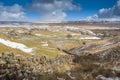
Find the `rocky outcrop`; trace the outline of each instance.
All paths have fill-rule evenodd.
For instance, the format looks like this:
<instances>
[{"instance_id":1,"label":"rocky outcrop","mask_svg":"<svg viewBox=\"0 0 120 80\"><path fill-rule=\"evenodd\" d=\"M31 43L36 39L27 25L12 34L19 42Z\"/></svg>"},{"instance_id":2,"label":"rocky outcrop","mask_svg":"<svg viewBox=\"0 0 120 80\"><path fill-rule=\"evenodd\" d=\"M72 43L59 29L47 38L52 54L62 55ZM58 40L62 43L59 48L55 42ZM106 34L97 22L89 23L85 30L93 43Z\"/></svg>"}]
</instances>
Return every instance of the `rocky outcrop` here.
<instances>
[{"instance_id":1,"label":"rocky outcrop","mask_svg":"<svg viewBox=\"0 0 120 80\"><path fill-rule=\"evenodd\" d=\"M33 56L25 57L21 55L15 55L12 53L1 53L0 56L0 80L40 80L39 78L44 75L50 75L57 72L60 72L61 70L65 71L67 70L66 65L69 69L70 68L72 67L70 66L72 62L73 56L67 56L69 55L63 56L61 56L56 58L52 58L50 59L44 56L40 57L36 56Z\"/></svg>"},{"instance_id":2,"label":"rocky outcrop","mask_svg":"<svg viewBox=\"0 0 120 80\"><path fill-rule=\"evenodd\" d=\"M113 60L119 58L120 56L120 45L118 45L112 48L110 48L106 50L98 52L94 55L96 55L103 59L109 60Z\"/></svg>"},{"instance_id":3,"label":"rocky outcrop","mask_svg":"<svg viewBox=\"0 0 120 80\"><path fill-rule=\"evenodd\" d=\"M105 40L102 42L88 44L75 48L72 49L68 51L68 52L72 54L80 56L79 55L93 54L97 54L100 53L102 56L102 54L105 55L107 53L114 53L115 54L120 53L119 49L120 47L120 37L115 37L107 40Z\"/></svg>"},{"instance_id":4,"label":"rocky outcrop","mask_svg":"<svg viewBox=\"0 0 120 80\"><path fill-rule=\"evenodd\" d=\"M25 35L31 35L31 31L25 28L20 28L22 29L12 29L7 32L5 32L3 33L9 37L17 37Z\"/></svg>"},{"instance_id":5,"label":"rocky outcrop","mask_svg":"<svg viewBox=\"0 0 120 80\"><path fill-rule=\"evenodd\" d=\"M101 30L95 29L97 30L93 30L94 34L95 32L97 36L103 38L108 37L112 37L119 36L120 32L120 29L111 29L105 30L107 29L103 30L105 29Z\"/></svg>"}]
</instances>

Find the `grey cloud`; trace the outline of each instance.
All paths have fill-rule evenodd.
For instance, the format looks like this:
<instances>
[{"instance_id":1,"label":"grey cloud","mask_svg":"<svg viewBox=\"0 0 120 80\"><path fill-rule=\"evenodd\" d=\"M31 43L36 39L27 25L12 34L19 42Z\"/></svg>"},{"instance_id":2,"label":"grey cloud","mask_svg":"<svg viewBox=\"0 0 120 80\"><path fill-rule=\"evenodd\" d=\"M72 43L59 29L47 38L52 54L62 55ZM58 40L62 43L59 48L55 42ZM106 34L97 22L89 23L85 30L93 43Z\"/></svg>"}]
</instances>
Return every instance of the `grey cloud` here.
<instances>
[{"instance_id":1,"label":"grey cloud","mask_svg":"<svg viewBox=\"0 0 120 80\"><path fill-rule=\"evenodd\" d=\"M65 19L67 15L68 14L64 11L69 10L79 9L79 7L73 4L72 1L73 0L35 0L32 2L33 3L29 5L32 10L38 11L43 14L42 15L41 19L47 21L61 21Z\"/></svg>"},{"instance_id":2,"label":"grey cloud","mask_svg":"<svg viewBox=\"0 0 120 80\"><path fill-rule=\"evenodd\" d=\"M105 9L106 8L100 9L98 13L92 16L90 16L87 18L91 20L94 19L98 20L96 19L103 20L101 19L106 20L111 20L109 19L114 20L120 20L120 0L118 0L116 4L111 8Z\"/></svg>"}]
</instances>

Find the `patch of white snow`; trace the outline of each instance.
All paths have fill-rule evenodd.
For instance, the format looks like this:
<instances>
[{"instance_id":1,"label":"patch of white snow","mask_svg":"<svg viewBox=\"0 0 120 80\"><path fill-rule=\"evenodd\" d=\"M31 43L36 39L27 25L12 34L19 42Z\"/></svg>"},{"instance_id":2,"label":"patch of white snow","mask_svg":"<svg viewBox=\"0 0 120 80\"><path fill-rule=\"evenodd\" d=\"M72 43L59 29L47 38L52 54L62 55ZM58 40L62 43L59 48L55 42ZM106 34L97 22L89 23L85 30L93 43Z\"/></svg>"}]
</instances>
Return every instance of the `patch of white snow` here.
<instances>
[{"instance_id":1,"label":"patch of white snow","mask_svg":"<svg viewBox=\"0 0 120 80\"><path fill-rule=\"evenodd\" d=\"M1 39L0 37L0 43L1 43L7 46L12 48L21 50L22 51L28 53L30 53L34 50L31 48L29 48L23 44L14 42L7 40Z\"/></svg>"},{"instance_id":2,"label":"patch of white snow","mask_svg":"<svg viewBox=\"0 0 120 80\"><path fill-rule=\"evenodd\" d=\"M35 34L36 36L43 37L50 37L52 36L41 34Z\"/></svg>"},{"instance_id":3,"label":"patch of white snow","mask_svg":"<svg viewBox=\"0 0 120 80\"><path fill-rule=\"evenodd\" d=\"M107 78L102 75L99 75L95 78L103 80L120 80L120 78L116 77L114 78L110 78L112 77Z\"/></svg>"},{"instance_id":4,"label":"patch of white snow","mask_svg":"<svg viewBox=\"0 0 120 80\"><path fill-rule=\"evenodd\" d=\"M41 45L44 47L48 47L48 43L46 42L45 42Z\"/></svg>"},{"instance_id":5,"label":"patch of white snow","mask_svg":"<svg viewBox=\"0 0 120 80\"><path fill-rule=\"evenodd\" d=\"M94 37L82 37L79 39L86 40L97 40L101 39L101 38L93 36Z\"/></svg>"}]
</instances>

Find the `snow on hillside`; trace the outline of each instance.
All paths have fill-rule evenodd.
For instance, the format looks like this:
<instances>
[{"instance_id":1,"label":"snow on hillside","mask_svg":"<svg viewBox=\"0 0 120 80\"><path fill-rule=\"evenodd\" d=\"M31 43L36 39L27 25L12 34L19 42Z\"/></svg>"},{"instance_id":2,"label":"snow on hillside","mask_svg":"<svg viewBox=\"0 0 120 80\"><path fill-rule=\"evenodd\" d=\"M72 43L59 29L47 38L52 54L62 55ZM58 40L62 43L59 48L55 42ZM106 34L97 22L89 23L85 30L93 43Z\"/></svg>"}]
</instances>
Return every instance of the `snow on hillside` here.
<instances>
[{"instance_id":1,"label":"snow on hillside","mask_svg":"<svg viewBox=\"0 0 120 80\"><path fill-rule=\"evenodd\" d=\"M0 43L1 43L7 46L12 48L21 50L22 51L28 53L30 53L34 50L31 48L29 48L23 44L9 41L10 40L5 40L1 38L0 39Z\"/></svg>"},{"instance_id":2,"label":"snow on hillside","mask_svg":"<svg viewBox=\"0 0 120 80\"><path fill-rule=\"evenodd\" d=\"M96 78L100 79L99 78L102 80L120 80L120 78L116 77L112 78L108 77L110 78L107 78L102 75L98 75Z\"/></svg>"},{"instance_id":3,"label":"snow on hillside","mask_svg":"<svg viewBox=\"0 0 120 80\"><path fill-rule=\"evenodd\" d=\"M92 36L94 37L83 37L79 39L86 40L98 40L102 38L96 37Z\"/></svg>"},{"instance_id":4,"label":"snow on hillside","mask_svg":"<svg viewBox=\"0 0 120 80\"><path fill-rule=\"evenodd\" d=\"M48 47L48 42L41 42L43 43L42 46L44 47Z\"/></svg>"}]
</instances>

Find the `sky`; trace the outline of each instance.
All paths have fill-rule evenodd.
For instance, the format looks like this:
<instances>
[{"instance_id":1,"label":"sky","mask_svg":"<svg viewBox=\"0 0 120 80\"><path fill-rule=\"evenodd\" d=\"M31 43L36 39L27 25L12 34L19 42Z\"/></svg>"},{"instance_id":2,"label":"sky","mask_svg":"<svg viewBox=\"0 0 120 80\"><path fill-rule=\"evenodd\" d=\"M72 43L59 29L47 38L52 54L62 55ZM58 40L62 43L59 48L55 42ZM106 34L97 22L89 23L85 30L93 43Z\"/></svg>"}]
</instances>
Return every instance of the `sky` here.
<instances>
[{"instance_id":1,"label":"sky","mask_svg":"<svg viewBox=\"0 0 120 80\"><path fill-rule=\"evenodd\" d=\"M0 21L71 21L88 20L105 20L120 21L120 0L0 0Z\"/></svg>"}]
</instances>

